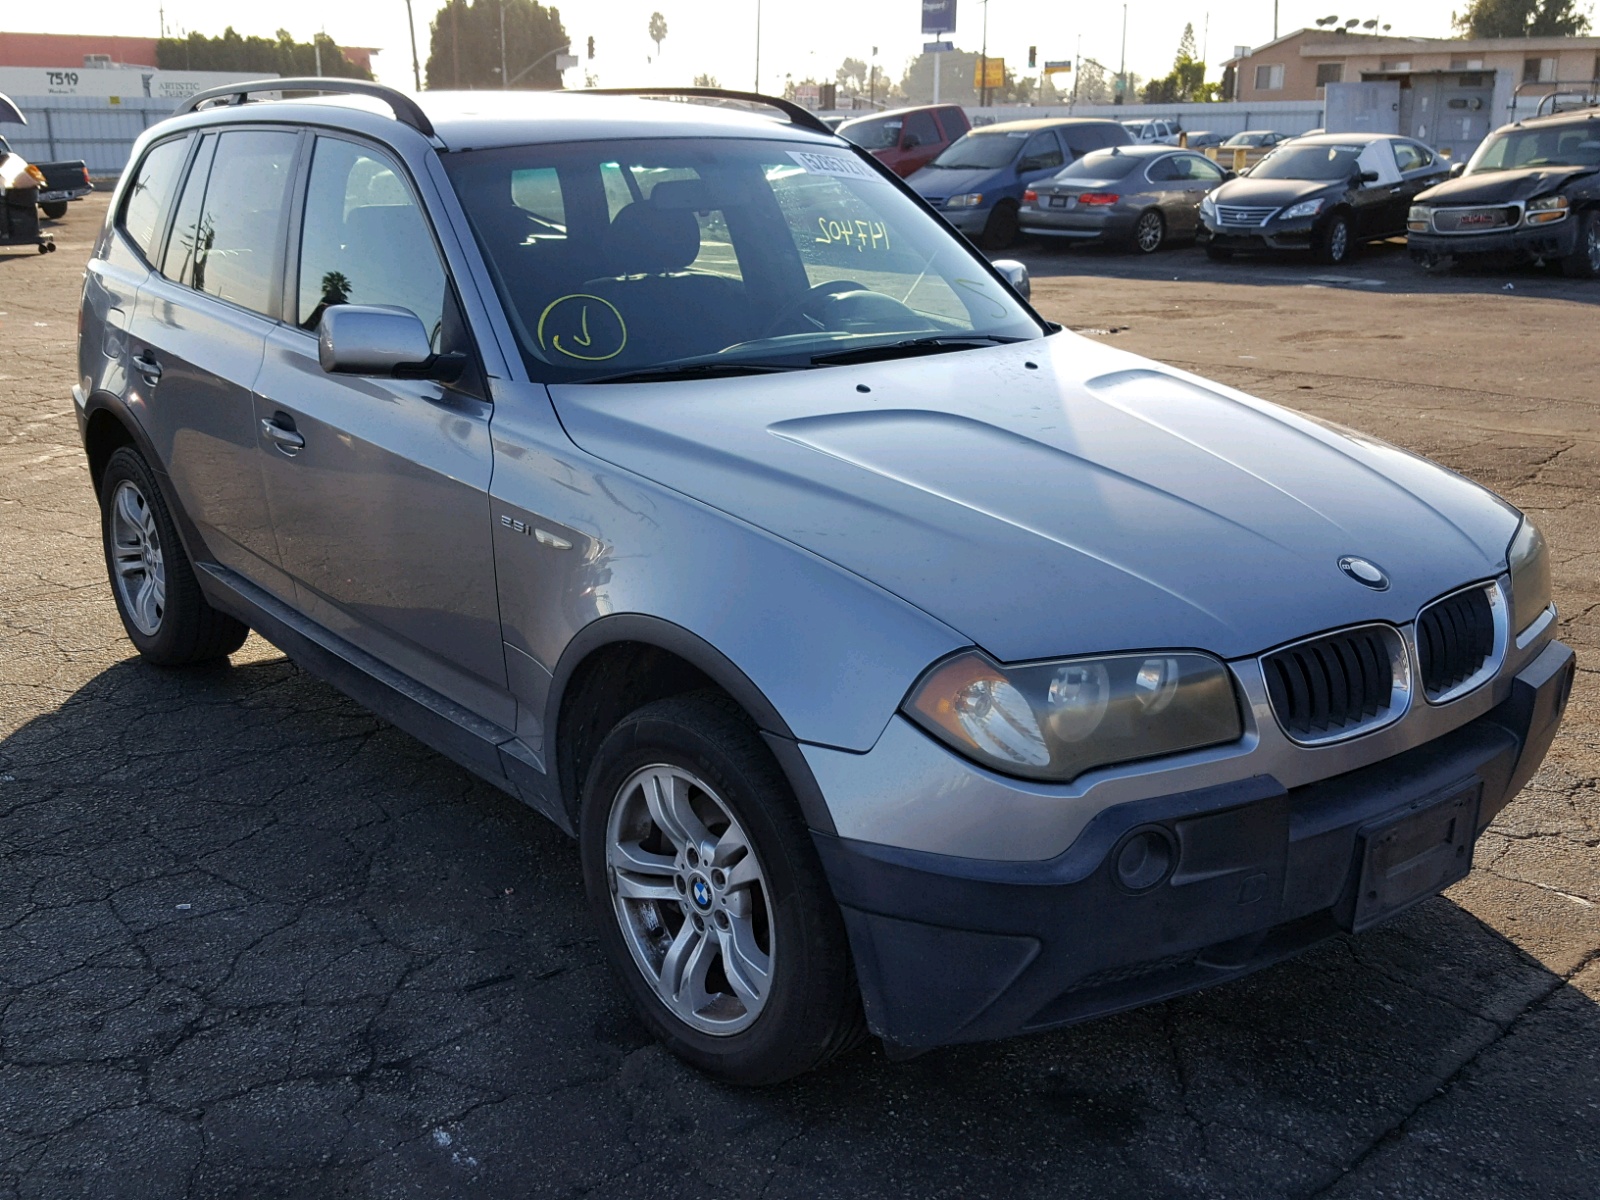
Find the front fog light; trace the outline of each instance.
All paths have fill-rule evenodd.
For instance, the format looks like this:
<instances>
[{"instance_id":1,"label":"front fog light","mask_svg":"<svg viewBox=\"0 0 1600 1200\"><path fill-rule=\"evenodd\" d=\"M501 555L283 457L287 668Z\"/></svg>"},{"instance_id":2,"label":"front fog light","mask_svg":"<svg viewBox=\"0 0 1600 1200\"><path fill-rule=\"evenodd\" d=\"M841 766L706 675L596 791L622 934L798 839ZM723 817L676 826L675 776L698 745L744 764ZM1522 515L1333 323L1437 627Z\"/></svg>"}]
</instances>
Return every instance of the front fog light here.
<instances>
[{"instance_id":1,"label":"front fog light","mask_svg":"<svg viewBox=\"0 0 1600 1200\"><path fill-rule=\"evenodd\" d=\"M976 650L962 653L933 666L914 687L903 708L907 716L949 746L991 769L1031 778L1066 782L1095 767L1171 754L1237 740L1244 730L1229 670L1217 658L1193 652L1113 655L1001 667Z\"/></svg>"}]
</instances>

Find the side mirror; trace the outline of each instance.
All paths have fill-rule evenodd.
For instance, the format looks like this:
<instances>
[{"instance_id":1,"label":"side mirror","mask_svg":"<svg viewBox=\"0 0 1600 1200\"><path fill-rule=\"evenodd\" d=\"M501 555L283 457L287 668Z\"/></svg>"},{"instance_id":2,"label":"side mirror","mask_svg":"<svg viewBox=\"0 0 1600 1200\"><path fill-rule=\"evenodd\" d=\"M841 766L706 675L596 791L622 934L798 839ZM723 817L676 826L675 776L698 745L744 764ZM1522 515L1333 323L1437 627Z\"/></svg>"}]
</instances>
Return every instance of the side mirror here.
<instances>
[{"instance_id":1,"label":"side mirror","mask_svg":"<svg viewBox=\"0 0 1600 1200\"><path fill-rule=\"evenodd\" d=\"M1238 178L1238 172L1231 169L1226 169L1223 174L1223 181L1226 182Z\"/></svg>"},{"instance_id":2,"label":"side mirror","mask_svg":"<svg viewBox=\"0 0 1600 1200\"><path fill-rule=\"evenodd\" d=\"M1014 290L1026 300L1031 298L1031 284L1028 269L1022 262L1011 259L1001 259L992 261L993 268L1002 275Z\"/></svg>"},{"instance_id":3,"label":"side mirror","mask_svg":"<svg viewBox=\"0 0 1600 1200\"><path fill-rule=\"evenodd\" d=\"M449 383L459 378L466 364L465 354L435 354L421 320L407 309L387 306L335 305L324 310L318 329L318 352L320 365L326 373L437 380Z\"/></svg>"},{"instance_id":4,"label":"side mirror","mask_svg":"<svg viewBox=\"0 0 1600 1200\"><path fill-rule=\"evenodd\" d=\"M1457 178L1463 175L1467 165L1465 161L1460 161L1452 164L1449 171L1449 178Z\"/></svg>"},{"instance_id":5,"label":"side mirror","mask_svg":"<svg viewBox=\"0 0 1600 1200\"><path fill-rule=\"evenodd\" d=\"M1379 178L1379 174L1374 171L1362 171L1356 173L1355 180L1357 184L1364 185L1378 182Z\"/></svg>"}]
</instances>

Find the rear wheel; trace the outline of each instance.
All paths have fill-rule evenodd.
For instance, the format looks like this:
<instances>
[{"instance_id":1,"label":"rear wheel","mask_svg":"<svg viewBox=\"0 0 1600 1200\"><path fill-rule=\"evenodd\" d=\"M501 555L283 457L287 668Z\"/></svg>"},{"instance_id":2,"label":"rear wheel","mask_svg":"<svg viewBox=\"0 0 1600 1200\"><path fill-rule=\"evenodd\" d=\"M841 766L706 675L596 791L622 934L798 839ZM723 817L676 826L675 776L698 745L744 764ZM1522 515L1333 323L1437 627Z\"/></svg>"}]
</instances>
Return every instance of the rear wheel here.
<instances>
[{"instance_id":1,"label":"rear wheel","mask_svg":"<svg viewBox=\"0 0 1600 1200\"><path fill-rule=\"evenodd\" d=\"M1139 252L1149 254L1158 251L1165 241L1166 229L1163 215L1157 209L1150 209L1141 213L1134 227L1132 238L1132 246Z\"/></svg>"},{"instance_id":2,"label":"rear wheel","mask_svg":"<svg viewBox=\"0 0 1600 1200\"><path fill-rule=\"evenodd\" d=\"M1000 202L991 212L979 240L982 247L987 250L1001 250L1007 248L1015 241L1018 231L1019 223L1017 206L1009 202Z\"/></svg>"},{"instance_id":3,"label":"rear wheel","mask_svg":"<svg viewBox=\"0 0 1600 1200\"><path fill-rule=\"evenodd\" d=\"M1354 255L1355 243L1351 222L1347 214L1336 211L1318 236L1315 245L1316 254L1319 260L1330 265L1337 265L1348 261Z\"/></svg>"},{"instance_id":4,"label":"rear wheel","mask_svg":"<svg viewBox=\"0 0 1600 1200\"><path fill-rule=\"evenodd\" d=\"M1574 252L1561 260L1561 268L1564 275L1574 278L1589 279L1600 277L1600 214L1591 209L1580 214L1577 241Z\"/></svg>"},{"instance_id":5,"label":"rear wheel","mask_svg":"<svg viewBox=\"0 0 1600 1200\"><path fill-rule=\"evenodd\" d=\"M205 600L148 465L134 449L124 446L112 453L101 481L102 531L106 562L115 602L126 633L142 657L158 666L181 666L223 658L239 648L248 634L247 626L211 607Z\"/></svg>"},{"instance_id":6,"label":"rear wheel","mask_svg":"<svg viewBox=\"0 0 1600 1200\"><path fill-rule=\"evenodd\" d=\"M63 218L67 212L69 204L65 201L53 201L40 204L40 208L46 218L56 220Z\"/></svg>"},{"instance_id":7,"label":"rear wheel","mask_svg":"<svg viewBox=\"0 0 1600 1200\"><path fill-rule=\"evenodd\" d=\"M821 1064L862 1037L863 1021L843 924L796 803L775 761L751 723L720 693L700 693L654 702L623 719L603 741L584 788L580 835L585 884L604 950L645 1024L680 1058L718 1078L747 1086L777 1083Z\"/></svg>"}]
</instances>

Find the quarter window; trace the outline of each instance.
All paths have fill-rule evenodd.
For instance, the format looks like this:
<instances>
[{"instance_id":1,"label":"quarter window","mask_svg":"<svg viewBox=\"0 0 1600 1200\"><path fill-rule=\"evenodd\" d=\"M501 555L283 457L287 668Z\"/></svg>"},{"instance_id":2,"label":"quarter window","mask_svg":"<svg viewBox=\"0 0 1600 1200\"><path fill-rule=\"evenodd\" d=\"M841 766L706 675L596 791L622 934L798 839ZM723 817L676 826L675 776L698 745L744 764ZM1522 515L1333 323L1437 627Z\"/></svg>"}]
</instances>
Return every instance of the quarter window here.
<instances>
[{"instance_id":1,"label":"quarter window","mask_svg":"<svg viewBox=\"0 0 1600 1200\"><path fill-rule=\"evenodd\" d=\"M149 151L140 164L124 205L121 225L126 234L148 260L154 259L189 144L188 136L159 143Z\"/></svg>"},{"instance_id":2,"label":"quarter window","mask_svg":"<svg viewBox=\"0 0 1600 1200\"><path fill-rule=\"evenodd\" d=\"M208 172L199 161L190 174L165 264L168 274L200 291L265 315L270 315L272 284L277 269L281 227L299 137L294 133L262 130L224 131L216 139Z\"/></svg>"},{"instance_id":3,"label":"quarter window","mask_svg":"<svg viewBox=\"0 0 1600 1200\"><path fill-rule=\"evenodd\" d=\"M410 190L392 161L353 143L333 138L318 138L313 159L300 246L297 317L302 329L315 330L328 307L346 304L399 306L415 314L422 322L436 351L440 348L445 306L446 276L429 227Z\"/></svg>"}]
</instances>

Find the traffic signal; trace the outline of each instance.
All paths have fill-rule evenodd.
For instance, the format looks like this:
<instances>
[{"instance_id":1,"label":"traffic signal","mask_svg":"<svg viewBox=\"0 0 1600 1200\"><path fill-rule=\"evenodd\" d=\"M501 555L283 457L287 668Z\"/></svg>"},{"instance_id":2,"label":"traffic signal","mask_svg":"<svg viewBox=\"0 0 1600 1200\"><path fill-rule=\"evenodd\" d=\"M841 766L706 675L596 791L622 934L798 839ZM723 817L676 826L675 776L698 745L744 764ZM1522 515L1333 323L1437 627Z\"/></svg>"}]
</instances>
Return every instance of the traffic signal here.
<instances>
[{"instance_id":1,"label":"traffic signal","mask_svg":"<svg viewBox=\"0 0 1600 1200\"><path fill-rule=\"evenodd\" d=\"M1037 67L1037 46L1030 46L1028 52L1028 67L1032 69Z\"/></svg>"},{"instance_id":2,"label":"traffic signal","mask_svg":"<svg viewBox=\"0 0 1600 1200\"><path fill-rule=\"evenodd\" d=\"M587 56L589 60L593 60L595 56L595 40L592 35L587 38Z\"/></svg>"}]
</instances>

